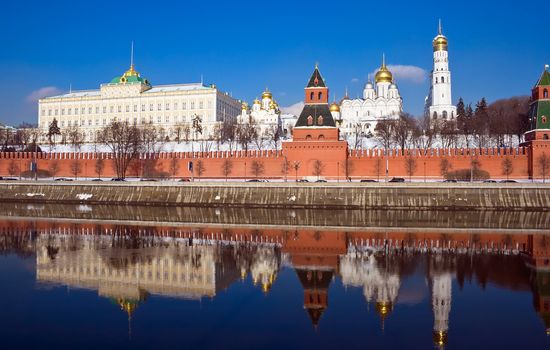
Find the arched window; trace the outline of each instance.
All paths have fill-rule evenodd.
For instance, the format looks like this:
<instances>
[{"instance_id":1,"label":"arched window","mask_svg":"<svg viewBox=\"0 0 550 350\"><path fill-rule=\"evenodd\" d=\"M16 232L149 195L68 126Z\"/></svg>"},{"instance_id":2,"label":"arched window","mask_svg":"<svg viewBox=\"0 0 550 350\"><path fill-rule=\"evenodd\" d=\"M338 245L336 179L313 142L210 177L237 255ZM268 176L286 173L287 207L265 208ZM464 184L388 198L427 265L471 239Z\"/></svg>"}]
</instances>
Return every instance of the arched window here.
<instances>
[{"instance_id":1,"label":"arched window","mask_svg":"<svg viewBox=\"0 0 550 350\"><path fill-rule=\"evenodd\" d=\"M309 126L313 125L313 118L312 116L308 116L307 121L307 125Z\"/></svg>"},{"instance_id":2,"label":"arched window","mask_svg":"<svg viewBox=\"0 0 550 350\"><path fill-rule=\"evenodd\" d=\"M442 117L445 121L447 118L447 111L443 111L442 113Z\"/></svg>"},{"instance_id":3,"label":"arched window","mask_svg":"<svg viewBox=\"0 0 550 350\"><path fill-rule=\"evenodd\" d=\"M549 135L547 134L543 134L543 138L544 140L548 140L549 139Z\"/></svg>"},{"instance_id":4,"label":"arched window","mask_svg":"<svg viewBox=\"0 0 550 350\"><path fill-rule=\"evenodd\" d=\"M311 92L310 95L310 100L313 100L314 98L314 92Z\"/></svg>"},{"instance_id":5,"label":"arched window","mask_svg":"<svg viewBox=\"0 0 550 350\"><path fill-rule=\"evenodd\" d=\"M312 136L311 138L311 135L307 135L306 138L306 140L311 140Z\"/></svg>"},{"instance_id":6,"label":"arched window","mask_svg":"<svg viewBox=\"0 0 550 350\"><path fill-rule=\"evenodd\" d=\"M443 76L441 79L441 83L444 83L445 81Z\"/></svg>"},{"instance_id":7,"label":"arched window","mask_svg":"<svg viewBox=\"0 0 550 350\"><path fill-rule=\"evenodd\" d=\"M455 111L451 112L451 119L454 119L455 115L454 117L454 112Z\"/></svg>"},{"instance_id":8,"label":"arched window","mask_svg":"<svg viewBox=\"0 0 550 350\"><path fill-rule=\"evenodd\" d=\"M320 101L322 98L322 92L319 92L318 95L318 100Z\"/></svg>"},{"instance_id":9,"label":"arched window","mask_svg":"<svg viewBox=\"0 0 550 350\"><path fill-rule=\"evenodd\" d=\"M433 119L437 119L437 112L434 111L433 115Z\"/></svg>"},{"instance_id":10,"label":"arched window","mask_svg":"<svg viewBox=\"0 0 550 350\"><path fill-rule=\"evenodd\" d=\"M317 119L317 125L322 126L323 124L323 117L321 116L320 115Z\"/></svg>"},{"instance_id":11,"label":"arched window","mask_svg":"<svg viewBox=\"0 0 550 350\"><path fill-rule=\"evenodd\" d=\"M322 134L318 136L318 140L324 140L325 136L324 138L324 134L323 136Z\"/></svg>"},{"instance_id":12,"label":"arched window","mask_svg":"<svg viewBox=\"0 0 550 350\"><path fill-rule=\"evenodd\" d=\"M436 84L439 82L437 76L436 78Z\"/></svg>"},{"instance_id":13,"label":"arched window","mask_svg":"<svg viewBox=\"0 0 550 350\"><path fill-rule=\"evenodd\" d=\"M545 89L543 91L543 98L548 98L548 91L549 90Z\"/></svg>"}]
</instances>

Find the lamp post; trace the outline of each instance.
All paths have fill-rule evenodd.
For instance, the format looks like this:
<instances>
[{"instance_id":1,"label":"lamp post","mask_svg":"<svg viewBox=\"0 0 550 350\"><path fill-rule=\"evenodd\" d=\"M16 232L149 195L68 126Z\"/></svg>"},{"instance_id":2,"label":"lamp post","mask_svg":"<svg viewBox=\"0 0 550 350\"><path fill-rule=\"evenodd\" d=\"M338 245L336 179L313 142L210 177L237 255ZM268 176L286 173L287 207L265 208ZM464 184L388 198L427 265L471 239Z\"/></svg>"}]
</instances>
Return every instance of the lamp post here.
<instances>
[{"instance_id":1,"label":"lamp post","mask_svg":"<svg viewBox=\"0 0 550 350\"><path fill-rule=\"evenodd\" d=\"M426 164L425 160L423 164L424 166L424 183L426 183Z\"/></svg>"},{"instance_id":2,"label":"lamp post","mask_svg":"<svg viewBox=\"0 0 550 350\"><path fill-rule=\"evenodd\" d=\"M339 184L339 162L337 162L337 181Z\"/></svg>"}]
</instances>

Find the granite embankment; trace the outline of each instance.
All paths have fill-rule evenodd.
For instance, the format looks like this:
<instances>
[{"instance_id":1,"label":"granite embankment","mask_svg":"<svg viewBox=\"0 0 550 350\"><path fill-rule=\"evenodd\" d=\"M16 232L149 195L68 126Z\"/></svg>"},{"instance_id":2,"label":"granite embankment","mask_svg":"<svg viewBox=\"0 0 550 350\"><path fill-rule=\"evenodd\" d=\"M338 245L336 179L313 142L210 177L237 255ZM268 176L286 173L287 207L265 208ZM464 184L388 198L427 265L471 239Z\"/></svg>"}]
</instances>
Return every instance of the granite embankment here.
<instances>
[{"instance_id":1,"label":"granite embankment","mask_svg":"<svg viewBox=\"0 0 550 350\"><path fill-rule=\"evenodd\" d=\"M541 184L471 184L425 183L385 184L333 183L313 184L291 183L174 183L101 183L79 182L64 183L42 182L0 182L0 202L49 203L78 203L122 205L177 206L285 208L370 209L446 209L469 210L497 209L518 210L550 210L550 186Z\"/></svg>"}]
</instances>

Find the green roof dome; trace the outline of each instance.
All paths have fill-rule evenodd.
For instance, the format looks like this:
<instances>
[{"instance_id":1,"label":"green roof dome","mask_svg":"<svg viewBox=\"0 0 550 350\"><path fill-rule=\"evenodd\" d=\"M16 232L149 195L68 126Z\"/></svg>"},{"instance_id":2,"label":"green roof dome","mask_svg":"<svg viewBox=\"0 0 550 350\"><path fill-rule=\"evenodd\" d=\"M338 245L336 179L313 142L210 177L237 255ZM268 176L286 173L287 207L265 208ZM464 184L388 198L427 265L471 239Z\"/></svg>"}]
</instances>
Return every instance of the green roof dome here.
<instances>
[{"instance_id":1,"label":"green roof dome","mask_svg":"<svg viewBox=\"0 0 550 350\"><path fill-rule=\"evenodd\" d=\"M121 76L118 76L112 79L110 83L113 84L142 83L148 85L150 85L149 84L148 80L141 77L139 73L135 70L133 63L128 70Z\"/></svg>"}]
</instances>

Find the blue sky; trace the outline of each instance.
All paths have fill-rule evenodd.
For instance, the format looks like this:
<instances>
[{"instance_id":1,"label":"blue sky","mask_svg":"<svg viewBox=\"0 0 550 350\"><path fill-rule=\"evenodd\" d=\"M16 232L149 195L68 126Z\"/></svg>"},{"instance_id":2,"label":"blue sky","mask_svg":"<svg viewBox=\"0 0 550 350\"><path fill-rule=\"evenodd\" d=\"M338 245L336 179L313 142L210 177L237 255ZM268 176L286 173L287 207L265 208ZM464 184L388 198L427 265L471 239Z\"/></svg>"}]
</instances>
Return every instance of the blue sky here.
<instances>
[{"instance_id":1,"label":"blue sky","mask_svg":"<svg viewBox=\"0 0 550 350\"><path fill-rule=\"evenodd\" d=\"M453 100L461 96L467 101L474 101L484 96L491 100L517 95L526 95L550 59L550 1L535 0L527 2L437 1L282 1L101 1L13 1L5 0L0 11L0 106L0 122L16 125L24 121L37 122L35 97L70 89L94 89L124 71L129 66L130 44L134 39L136 68L154 84L198 82L202 73L206 82L214 83L237 98L252 101L267 85L282 106L288 106L302 100L304 87L316 61L330 88L331 97L341 98L347 86L351 97L359 96L367 78L379 65L384 51L389 65L413 66L413 74L406 68L396 79L403 97L405 110L416 115L421 114L429 85L416 66L428 73L432 65L431 41L436 34L438 17L442 19L444 32L449 39L450 61L453 78Z\"/></svg>"}]
</instances>

